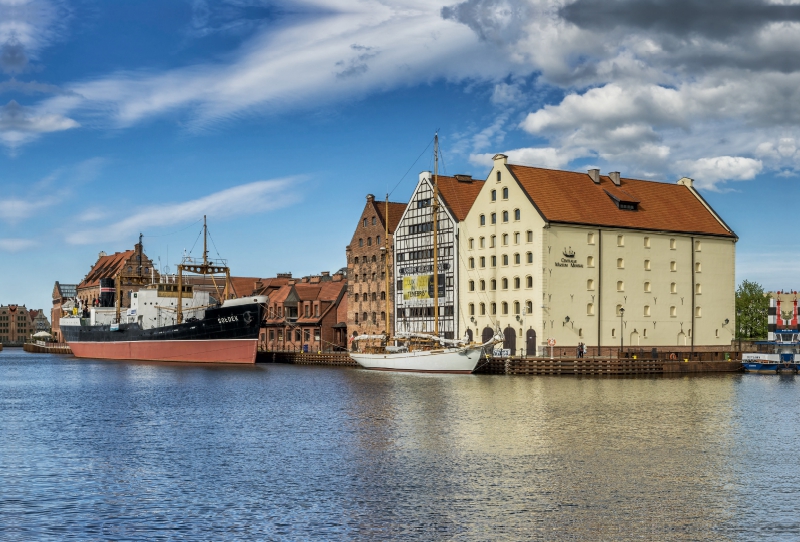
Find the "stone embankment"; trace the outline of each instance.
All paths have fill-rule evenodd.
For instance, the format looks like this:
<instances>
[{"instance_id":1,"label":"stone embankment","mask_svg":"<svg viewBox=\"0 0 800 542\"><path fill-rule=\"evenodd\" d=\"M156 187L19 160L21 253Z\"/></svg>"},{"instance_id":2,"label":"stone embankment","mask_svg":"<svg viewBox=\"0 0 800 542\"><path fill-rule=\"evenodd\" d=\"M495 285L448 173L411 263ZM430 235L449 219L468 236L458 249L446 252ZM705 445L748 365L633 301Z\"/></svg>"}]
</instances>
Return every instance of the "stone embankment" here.
<instances>
[{"instance_id":1,"label":"stone embankment","mask_svg":"<svg viewBox=\"0 0 800 542\"><path fill-rule=\"evenodd\" d=\"M25 343L23 346L23 350L27 352L34 353L65 354L72 354L70 347L65 343L47 343L38 341L33 343Z\"/></svg>"}]
</instances>

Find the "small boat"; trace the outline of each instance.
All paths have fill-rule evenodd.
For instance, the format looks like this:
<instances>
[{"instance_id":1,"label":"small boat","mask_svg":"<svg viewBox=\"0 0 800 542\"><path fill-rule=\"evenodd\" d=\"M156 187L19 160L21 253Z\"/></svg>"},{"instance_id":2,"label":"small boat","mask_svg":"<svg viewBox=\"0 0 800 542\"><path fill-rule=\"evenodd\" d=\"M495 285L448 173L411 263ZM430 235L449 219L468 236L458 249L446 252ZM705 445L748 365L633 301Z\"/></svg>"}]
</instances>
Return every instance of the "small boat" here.
<instances>
[{"instance_id":1,"label":"small boat","mask_svg":"<svg viewBox=\"0 0 800 542\"><path fill-rule=\"evenodd\" d=\"M374 347L369 344L361 347L363 351L350 352L350 357L363 367L368 369L390 371L403 371L433 373L473 373L485 348L504 341L503 335L499 332L484 344L471 343L467 338L462 340L444 338L439 335L439 276L437 272L433 272L430 278L433 313L434 317L434 332L430 334L420 333L398 333L392 336L389 327L389 318L386 319L386 329L383 335L360 335L353 338L354 343L363 345L367 341L379 341ZM430 207L431 211L432 237L432 270L438 269L438 231L439 209L438 180L438 133L434 138L434 162L433 195ZM389 257L385 259L386 292L389 292ZM385 245L384 250L389 253L388 219L386 220ZM386 216L388 217L388 193L386 203Z\"/></svg>"}]
</instances>

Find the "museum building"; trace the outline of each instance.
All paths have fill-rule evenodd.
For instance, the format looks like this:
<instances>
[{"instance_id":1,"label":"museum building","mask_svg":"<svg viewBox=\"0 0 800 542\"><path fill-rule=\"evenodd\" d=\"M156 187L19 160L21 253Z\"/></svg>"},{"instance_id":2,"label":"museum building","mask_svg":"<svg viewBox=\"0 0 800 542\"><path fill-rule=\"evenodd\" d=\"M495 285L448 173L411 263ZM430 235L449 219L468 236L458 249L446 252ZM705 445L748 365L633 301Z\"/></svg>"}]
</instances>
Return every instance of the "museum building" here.
<instances>
[{"instance_id":1,"label":"museum building","mask_svg":"<svg viewBox=\"0 0 800 542\"><path fill-rule=\"evenodd\" d=\"M459 275L461 329L484 340L499 328L507 338L503 346L516 355L542 355L549 342L572 349L582 342L590 353L611 354L621 347L631 349L670 348L684 350L730 345L735 329L735 245L737 236L694 188L692 179L682 178L674 184L622 178L617 171L602 176L597 169L582 173L507 164L507 155L497 154L489 175L460 227L461 271Z\"/></svg>"}]
</instances>

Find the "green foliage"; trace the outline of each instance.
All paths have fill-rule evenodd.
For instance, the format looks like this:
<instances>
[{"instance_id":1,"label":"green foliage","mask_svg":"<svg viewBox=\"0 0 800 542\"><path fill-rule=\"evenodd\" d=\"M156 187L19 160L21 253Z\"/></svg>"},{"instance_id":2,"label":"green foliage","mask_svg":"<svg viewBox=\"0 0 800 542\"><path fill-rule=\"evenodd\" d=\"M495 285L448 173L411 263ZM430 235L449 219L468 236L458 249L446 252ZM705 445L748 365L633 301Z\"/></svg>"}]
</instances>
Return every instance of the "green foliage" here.
<instances>
[{"instance_id":1,"label":"green foliage","mask_svg":"<svg viewBox=\"0 0 800 542\"><path fill-rule=\"evenodd\" d=\"M741 339L763 340L767 338L767 333L769 298L765 296L764 288L758 283L745 280L737 287L735 303L737 316L736 327L736 338Z\"/></svg>"}]
</instances>

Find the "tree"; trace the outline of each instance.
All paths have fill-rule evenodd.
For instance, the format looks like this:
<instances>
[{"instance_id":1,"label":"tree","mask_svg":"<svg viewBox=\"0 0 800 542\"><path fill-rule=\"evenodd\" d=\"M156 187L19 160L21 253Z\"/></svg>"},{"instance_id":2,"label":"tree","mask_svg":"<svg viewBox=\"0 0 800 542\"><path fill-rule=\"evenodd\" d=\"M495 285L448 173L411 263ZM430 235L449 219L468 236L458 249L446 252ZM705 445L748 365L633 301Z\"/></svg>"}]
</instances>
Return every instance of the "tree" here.
<instances>
[{"instance_id":1,"label":"tree","mask_svg":"<svg viewBox=\"0 0 800 542\"><path fill-rule=\"evenodd\" d=\"M737 316L736 327L736 338L740 339L763 340L767 338L767 331L769 299L765 294L763 287L755 282L744 280L737 289L735 299L735 304Z\"/></svg>"}]
</instances>

